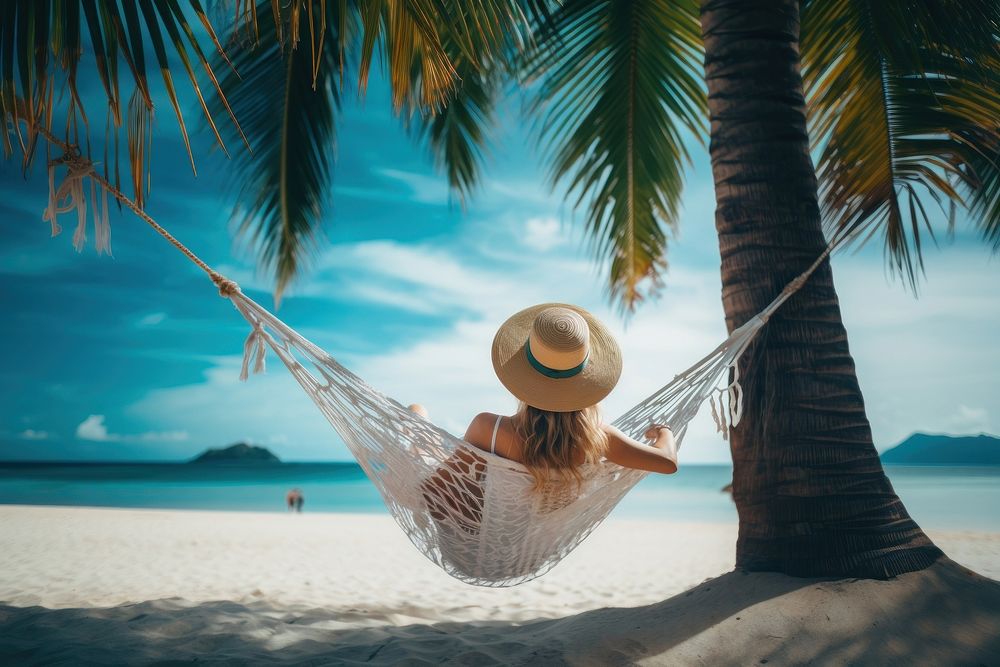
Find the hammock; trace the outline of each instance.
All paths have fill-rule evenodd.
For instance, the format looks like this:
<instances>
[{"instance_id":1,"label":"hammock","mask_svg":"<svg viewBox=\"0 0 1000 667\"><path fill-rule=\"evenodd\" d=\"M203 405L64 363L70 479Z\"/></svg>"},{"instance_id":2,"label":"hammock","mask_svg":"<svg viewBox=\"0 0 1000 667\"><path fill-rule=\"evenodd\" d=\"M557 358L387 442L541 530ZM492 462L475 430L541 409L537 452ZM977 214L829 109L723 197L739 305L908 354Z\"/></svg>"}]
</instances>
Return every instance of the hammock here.
<instances>
[{"instance_id":1,"label":"hammock","mask_svg":"<svg viewBox=\"0 0 1000 667\"><path fill-rule=\"evenodd\" d=\"M57 215L75 209L79 217L74 242L79 249L86 240L87 214L83 182L89 178L98 250L110 251L106 194L112 194L203 269L252 328L244 346L241 380L264 369L267 349L276 354L337 432L380 493L392 516L418 550L450 575L473 585L497 587L516 585L545 574L576 547L605 519L624 495L648 473L605 462L583 466L581 485L554 483L536 492L532 477L522 465L478 449L424 419L372 387L240 291L239 287L210 268L103 177L76 149L43 132L49 140L63 148L66 155L49 163L49 203L44 215L58 234ZM743 405L737 361L773 313L799 288L830 253L832 244L807 270L794 280L760 313L737 329L710 353L613 422L621 431L638 440L651 423L670 423L680 445L688 424L707 400L722 437L741 420ZM59 165L68 168L65 180L56 189L54 173ZM95 185L102 189L102 206L95 197Z\"/></svg>"}]
</instances>

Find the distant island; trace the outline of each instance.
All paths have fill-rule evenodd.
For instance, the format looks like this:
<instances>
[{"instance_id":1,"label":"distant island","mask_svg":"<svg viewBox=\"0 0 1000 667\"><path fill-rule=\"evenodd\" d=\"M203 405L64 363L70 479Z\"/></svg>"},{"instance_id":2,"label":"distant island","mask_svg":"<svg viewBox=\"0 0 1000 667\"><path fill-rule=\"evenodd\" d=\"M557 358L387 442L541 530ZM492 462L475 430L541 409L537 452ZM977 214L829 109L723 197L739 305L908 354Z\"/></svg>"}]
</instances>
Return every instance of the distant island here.
<instances>
[{"instance_id":1,"label":"distant island","mask_svg":"<svg viewBox=\"0 0 1000 667\"><path fill-rule=\"evenodd\" d=\"M882 453L881 458L884 463L903 465L946 465L963 466L1000 465L1000 438L982 434L975 436L955 436L914 433L898 445Z\"/></svg>"},{"instance_id":2,"label":"distant island","mask_svg":"<svg viewBox=\"0 0 1000 667\"><path fill-rule=\"evenodd\" d=\"M189 462L192 463L219 463L242 462L265 463L280 463L280 459L267 449L241 442L222 448L210 448Z\"/></svg>"}]
</instances>

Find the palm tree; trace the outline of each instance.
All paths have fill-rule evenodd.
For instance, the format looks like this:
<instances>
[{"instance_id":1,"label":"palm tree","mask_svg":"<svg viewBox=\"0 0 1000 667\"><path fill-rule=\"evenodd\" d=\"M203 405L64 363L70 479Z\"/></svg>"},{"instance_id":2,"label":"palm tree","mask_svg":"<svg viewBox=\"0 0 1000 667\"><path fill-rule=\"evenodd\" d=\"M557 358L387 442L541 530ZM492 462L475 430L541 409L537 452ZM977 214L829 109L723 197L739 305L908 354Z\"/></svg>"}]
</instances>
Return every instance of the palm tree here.
<instances>
[{"instance_id":1,"label":"palm tree","mask_svg":"<svg viewBox=\"0 0 1000 667\"><path fill-rule=\"evenodd\" d=\"M884 474L876 451L841 316L828 260L770 322L750 353L742 360L748 415L730 440L734 465L733 496L741 518L736 565L747 570L779 571L797 575L839 575L884 577L924 568L942 555L907 513ZM798 51L798 0L763 0L738 4L704 0L701 11L711 132L711 154L717 201L716 222L722 261L723 304L730 331L763 309L781 287L811 264L825 249L815 173L810 153Z\"/></svg>"},{"instance_id":2,"label":"palm tree","mask_svg":"<svg viewBox=\"0 0 1000 667\"><path fill-rule=\"evenodd\" d=\"M951 225L956 207L968 210L993 248L1000 248L1000 56L1000 6L986 0L666 0L532 2L416 1L407 3L298 1L237 4L234 30L248 48L229 48L239 79L220 54L207 66L224 72L205 117L230 113L243 124L222 125L218 137L246 135L257 153L244 159L243 226L275 273L279 292L307 254L333 164L329 146L348 61L358 60L356 79L363 88L375 49L381 49L400 116L423 136L460 198L474 192L500 89L514 76L530 81L531 111L547 150L552 179L573 193L599 257L611 259L609 293L626 309L634 308L661 283L692 138L705 138L706 119L716 188L725 313L730 329L745 321L824 250L828 237L867 239L881 234L890 264L914 284L919 279L922 242L932 225L928 205L937 203ZM744 361L748 400L747 417L733 435L734 497L740 514L739 567L801 575L890 576L928 566L941 554L906 513L878 463L828 264L823 264L800 294L786 304ZM36 4L9 2L0 44L3 111L28 119L24 154L31 155L32 124L51 122L48 97L33 92L49 67ZM111 2L92 23L93 3L81 0L89 25L109 26L95 49L102 78L121 54L142 92L140 17L125 1L118 20ZM72 81L79 44L56 18L72 16L73 1L52 3L53 51ZM209 23L196 0L190 12ZM112 42L125 45L101 60ZM139 113L134 134L145 139ZM285 94L261 96L262 86ZM149 1L138 2L149 20ZM105 83L112 100L118 86Z\"/></svg>"}]
</instances>

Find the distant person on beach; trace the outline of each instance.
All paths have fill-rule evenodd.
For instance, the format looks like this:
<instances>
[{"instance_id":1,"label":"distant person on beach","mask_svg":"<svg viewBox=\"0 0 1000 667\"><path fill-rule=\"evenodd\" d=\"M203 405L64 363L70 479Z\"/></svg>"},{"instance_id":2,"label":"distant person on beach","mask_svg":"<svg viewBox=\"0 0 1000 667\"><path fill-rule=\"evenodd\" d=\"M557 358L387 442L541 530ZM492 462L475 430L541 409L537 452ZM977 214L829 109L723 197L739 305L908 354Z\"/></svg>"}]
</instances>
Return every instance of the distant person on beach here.
<instances>
[{"instance_id":1,"label":"distant person on beach","mask_svg":"<svg viewBox=\"0 0 1000 667\"><path fill-rule=\"evenodd\" d=\"M304 497L300 489L296 488L292 488L288 493L286 497L287 506L289 511L301 512L304 501Z\"/></svg>"}]
</instances>

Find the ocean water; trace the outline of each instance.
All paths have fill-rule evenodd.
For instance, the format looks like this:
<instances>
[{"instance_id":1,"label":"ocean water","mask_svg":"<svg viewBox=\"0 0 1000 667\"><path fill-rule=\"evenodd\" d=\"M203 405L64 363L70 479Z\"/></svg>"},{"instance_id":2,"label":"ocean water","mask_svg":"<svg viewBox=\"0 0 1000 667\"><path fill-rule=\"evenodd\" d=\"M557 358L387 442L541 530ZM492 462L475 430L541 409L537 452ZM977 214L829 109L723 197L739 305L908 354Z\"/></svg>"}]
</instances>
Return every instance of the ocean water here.
<instances>
[{"instance_id":1,"label":"ocean water","mask_svg":"<svg viewBox=\"0 0 1000 667\"><path fill-rule=\"evenodd\" d=\"M70 505L89 506L283 512L286 491L297 486L305 496L304 511L368 513L386 512L380 496L357 464L349 463L226 464L218 465L106 463L0 463L0 504ZM886 466L888 476L913 517L924 527L1000 532L1000 466L975 468ZM737 522L735 507L722 487L732 479L730 466L690 465L671 476L650 475L628 494L612 516L699 522Z\"/></svg>"}]
</instances>

